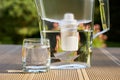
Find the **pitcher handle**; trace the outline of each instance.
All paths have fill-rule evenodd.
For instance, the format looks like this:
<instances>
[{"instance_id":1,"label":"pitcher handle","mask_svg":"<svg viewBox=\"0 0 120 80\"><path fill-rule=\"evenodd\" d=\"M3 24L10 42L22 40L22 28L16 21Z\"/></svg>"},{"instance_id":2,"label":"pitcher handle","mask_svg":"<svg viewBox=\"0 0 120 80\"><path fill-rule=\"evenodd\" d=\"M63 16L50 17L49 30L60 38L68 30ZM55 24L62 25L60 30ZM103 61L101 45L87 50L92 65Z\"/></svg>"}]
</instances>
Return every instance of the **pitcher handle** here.
<instances>
[{"instance_id":1,"label":"pitcher handle","mask_svg":"<svg viewBox=\"0 0 120 80\"><path fill-rule=\"evenodd\" d=\"M100 3L99 7L100 5L100 13L102 25L102 31L99 32L93 35L93 39L97 37L97 36L106 32L110 29L110 21L109 8L109 0L99 0L99 5Z\"/></svg>"}]
</instances>

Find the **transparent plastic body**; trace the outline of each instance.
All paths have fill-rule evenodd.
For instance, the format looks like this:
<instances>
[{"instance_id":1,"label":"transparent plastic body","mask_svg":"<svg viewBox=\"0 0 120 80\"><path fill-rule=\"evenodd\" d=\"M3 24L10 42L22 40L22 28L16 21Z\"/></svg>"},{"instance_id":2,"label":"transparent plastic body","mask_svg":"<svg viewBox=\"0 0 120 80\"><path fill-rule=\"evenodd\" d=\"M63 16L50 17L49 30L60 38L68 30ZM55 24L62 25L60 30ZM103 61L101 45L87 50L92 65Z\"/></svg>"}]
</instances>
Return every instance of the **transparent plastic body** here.
<instances>
[{"instance_id":1,"label":"transparent plastic body","mask_svg":"<svg viewBox=\"0 0 120 80\"><path fill-rule=\"evenodd\" d=\"M65 1L59 0L35 0L36 7L38 12L38 17L40 30L41 38L49 38L51 47L50 46L51 52L51 61L52 61L51 65L51 69L72 69L85 68L90 67L91 63L92 49L91 51L92 46L92 42L95 37L109 30L109 5L108 1L110 0L99 0L100 6L101 18L103 26L103 31L102 31L98 33L94 33L94 27L93 29L94 19L94 7L95 1L93 0L63 0Z\"/></svg>"}]
</instances>

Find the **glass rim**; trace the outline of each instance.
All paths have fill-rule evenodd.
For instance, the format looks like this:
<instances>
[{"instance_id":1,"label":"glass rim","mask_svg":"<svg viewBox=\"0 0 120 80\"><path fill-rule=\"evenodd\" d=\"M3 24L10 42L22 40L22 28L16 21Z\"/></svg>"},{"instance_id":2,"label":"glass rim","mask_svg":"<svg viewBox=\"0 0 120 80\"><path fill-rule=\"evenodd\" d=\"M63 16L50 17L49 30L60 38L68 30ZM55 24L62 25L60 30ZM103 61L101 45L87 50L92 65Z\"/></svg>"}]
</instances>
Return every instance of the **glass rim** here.
<instances>
[{"instance_id":1,"label":"glass rim","mask_svg":"<svg viewBox=\"0 0 120 80\"><path fill-rule=\"evenodd\" d=\"M23 42L27 41L30 42L41 42L42 40L45 41L49 41L49 39L47 38L42 38L44 39L40 38L27 38L23 39Z\"/></svg>"}]
</instances>

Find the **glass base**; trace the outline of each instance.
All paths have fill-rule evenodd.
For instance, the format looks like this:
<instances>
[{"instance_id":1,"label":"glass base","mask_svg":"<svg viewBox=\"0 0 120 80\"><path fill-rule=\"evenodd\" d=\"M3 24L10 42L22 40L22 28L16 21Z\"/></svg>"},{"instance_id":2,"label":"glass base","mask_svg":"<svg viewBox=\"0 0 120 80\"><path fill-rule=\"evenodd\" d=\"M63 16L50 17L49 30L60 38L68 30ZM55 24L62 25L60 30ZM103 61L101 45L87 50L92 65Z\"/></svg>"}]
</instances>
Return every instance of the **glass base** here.
<instances>
[{"instance_id":1,"label":"glass base","mask_svg":"<svg viewBox=\"0 0 120 80\"><path fill-rule=\"evenodd\" d=\"M85 63L76 62L70 63L72 62L68 63L70 62L59 62L51 64L50 69L76 69L87 68L91 66Z\"/></svg>"},{"instance_id":2,"label":"glass base","mask_svg":"<svg viewBox=\"0 0 120 80\"><path fill-rule=\"evenodd\" d=\"M47 72L49 69L49 67L45 66L25 66L27 67L23 68L23 71L26 72Z\"/></svg>"}]
</instances>

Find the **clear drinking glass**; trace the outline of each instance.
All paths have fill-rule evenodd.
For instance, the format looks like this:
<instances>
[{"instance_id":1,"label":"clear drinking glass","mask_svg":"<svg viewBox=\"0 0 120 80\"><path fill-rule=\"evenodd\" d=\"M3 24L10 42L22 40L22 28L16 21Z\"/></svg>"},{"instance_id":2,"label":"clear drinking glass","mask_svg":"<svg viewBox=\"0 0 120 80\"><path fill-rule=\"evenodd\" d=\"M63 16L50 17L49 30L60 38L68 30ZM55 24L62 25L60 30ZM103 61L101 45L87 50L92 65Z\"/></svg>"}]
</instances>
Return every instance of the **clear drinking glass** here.
<instances>
[{"instance_id":1,"label":"clear drinking glass","mask_svg":"<svg viewBox=\"0 0 120 80\"><path fill-rule=\"evenodd\" d=\"M40 30L41 38L49 38L51 47L50 46L51 54L51 69L71 69L82 68L86 68L91 66L92 46L92 42L95 37L99 35L108 31L110 27L109 24L109 0L99 0L101 19L102 25L101 30L103 30L99 32L95 32L94 27L94 14L95 4L95 0L34 0L35 2L38 13L39 26Z\"/></svg>"},{"instance_id":2,"label":"clear drinking glass","mask_svg":"<svg viewBox=\"0 0 120 80\"><path fill-rule=\"evenodd\" d=\"M31 38L27 38L29 39L25 39L23 40L22 53L22 57L23 71L28 72L45 72L49 70L50 66L50 60L51 62L50 58L51 60L50 55L50 46L49 39L43 39Z\"/></svg>"}]
</instances>

